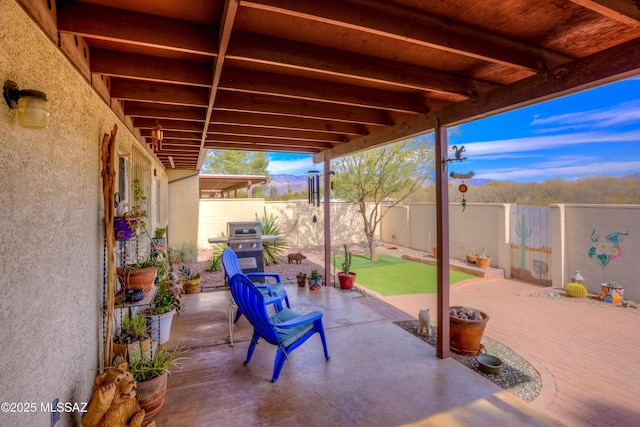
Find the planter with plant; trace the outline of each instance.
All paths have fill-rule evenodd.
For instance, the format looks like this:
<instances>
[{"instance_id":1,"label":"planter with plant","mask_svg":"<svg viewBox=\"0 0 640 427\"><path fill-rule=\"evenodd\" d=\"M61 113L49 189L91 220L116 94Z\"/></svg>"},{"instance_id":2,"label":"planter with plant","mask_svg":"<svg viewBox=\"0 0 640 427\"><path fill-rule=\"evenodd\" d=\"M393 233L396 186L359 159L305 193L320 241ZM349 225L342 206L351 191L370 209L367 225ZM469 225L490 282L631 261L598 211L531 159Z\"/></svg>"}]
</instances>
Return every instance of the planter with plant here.
<instances>
[{"instance_id":1,"label":"planter with plant","mask_svg":"<svg viewBox=\"0 0 640 427\"><path fill-rule=\"evenodd\" d=\"M181 311L180 289L175 284L175 279L171 262L165 250L158 253L158 290L151 304L151 307L144 310L143 313L148 320L151 330L152 338L160 344L164 344L169 340L171 327L173 316Z\"/></svg>"},{"instance_id":2,"label":"planter with plant","mask_svg":"<svg viewBox=\"0 0 640 427\"><path fill-rule=\"evenodd\" d=\"M120 214L114 217L114 229L116 240L129 240L135 235L138 228L145 228L145 223L143 219L146 217L146 211L141 207L142 203L146 202L147 198L143 191L141 182L138 178L133 181L134 187L134 203L131 209L120 213Z\"/></svg>"},{"instance_id":3,"label":"planter with plant","mask_svg":"<svg viewBox=\"0 0 640 427\"><path fill-rule=\"evenodd\" d=\"M128 369L137 383L137 389L136 398L140 405L141 409L145 410L145 419L154 416L160 411L165 399L168 375L171 373L181 369L183 359L182 355L185 351L181 348L177 348L173 351L169 351L163 346L159 346L153 355L149 357L142 357L130 363Z\"/></svg>"},{"instance_id":4,"label":"planter with plant","mask_svg":"<svg viewBox=\"0 0 640 427\"><path fill-rule=\"evenodd\" d=\"M476 263L477 267L485 269L489 269L491 262L491 257L486 256L486 251L484 247L482 250L482 255L480 255L476 256Z\"/></svg>"},{"instance_id":5,"label":"planter with plant","mask_svg":"<svg viewBox=\"0 0 640 427\"><path fill-rule=\"evenodd\" d=\"M116 271L119 282L125 293L129 292L131 290L143 290L145 294L151 291L153 287L156 278L157 266L156 261L150 257L133 264L129 264L123 267L118 267Z\"/></svg>"},{"instance_id":6,"label":"planter with plant","mask_svg":"<svg viewBox=\"0 0 640 427\"><path fill-rule=\"evenodd\" d=\"M166 237L165 239L166 228L157 227L154 232L154 236L151 240L151 247L152 255L157 255L159 252L164 250L166 246Z\"/></svg>"},{"instance_id":7,"label":"planter with plant","mask_svg":"<svg viewBox=\"0 0 640 427\"><path fill-rule=\"evenodd\" d=\"M181 282L183 289L186 294L194 294L200 292L200 280L201 282L200 274L191 272L190 267L184 263L179 269L179 273L181 278Z\"/></svg>"},{"instance_id":8,"label":"planter with plant","mask_svg":"<svg viewBox=\"0 0 640 427\"><path fill-rule=\"evenodd\" d=\"M312 269L309 276L307 279L309 285L309 289L313 291L318 290L320 289L322 282L322 277L316 269Z\"/></svg>"},{"instance_id":9,"label":"planter with plant","mask_svg":"<svg viewBox=\"0 0 640 427\"><path fill-rule=\"evenodd\" d=\"M296 277L298 286L302 288L305 287L307 276L305 273L301 272L299 272Z\"/></svg>"},{"instance_id":10,"label":"planter with plant","mask_svg":"<svg viewBox=\"0 0 640 427\"><path fill-rule=\"evenodd\" d=\"M151 343L150 337L150 333L146 318L139 313L134 314L130 308L128 312L121 320L120 331L114 338L114 353L121 356L130 362L140 359L142 355L149 351Z\"/></svg>"},{"instance_id":11,"label":"planter with plant","mask_svg":"<svg viewBox=\"0 0 640 427\"><path fill-rule=\"evenodd\" d=\"M467 262L475 265L477 256L476 257L475 249L472 249L471 253L466 255Z\"/></svg>"},{"instance_id":12,"label":"planter with plant","mask_svg":"<svg viewBox=\"0 0 640 427\"><path fill-rule=\"evenodd\" d=\"M344 260L342 264L342 271L338 273L338 278L341 289L348 290L352 288L354 284L356 276L356 273L350 271L352 259L352 254L349 252L346 244L344 244Z\"/></svg>"},{"instance_id":13,"label":"planter with plant","mask_svg":"<svg viewBox=\"0 0 640 427\"><path fill-rule=\"evenodd\" d=\"M618 282L610 281L609 282L601 284L601 300L605 302L610 303L614 305L622 305L624 291L624 287L617 283Z\"/></svg>"}]
</instances>

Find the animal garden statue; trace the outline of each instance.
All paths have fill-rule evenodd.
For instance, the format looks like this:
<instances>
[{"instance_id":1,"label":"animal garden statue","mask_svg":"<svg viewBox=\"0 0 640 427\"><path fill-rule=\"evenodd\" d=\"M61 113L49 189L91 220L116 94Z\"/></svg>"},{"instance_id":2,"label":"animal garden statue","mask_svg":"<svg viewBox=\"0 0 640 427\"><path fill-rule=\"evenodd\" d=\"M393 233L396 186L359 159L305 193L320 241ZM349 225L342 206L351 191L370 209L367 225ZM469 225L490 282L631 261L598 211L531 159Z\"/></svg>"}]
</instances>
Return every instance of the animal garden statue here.
<instances>
[{"instance_id":1,"label":"animal garden statue","mask_svg":"<svg viewBox=\"0 0 640 427\"><path fill-rule=\"evenodd\" d=\"M136 397L137 385L131 374L126 370L127 362L122 362L113 367L109 368L103 373L96 376L92 390L92 394L87 406L87 410L81 418L82 426L89 427L156 427L155 421L144 422L145 411L141 409Z\"/></svg>"},{"instance_id":2,"label":"animal garden statue","mask_svg":"<svg viewBox=\"0 0 640 427\"><path fill-rule=\"evenodd\" d=\"M306 256L305 256L299 252L300 253L290 254L287 255L289 265L290 264L294 261L297 263L295 264L300 264L303 259L306 259Z\"/></svg>"},{"instance_id":3,"label":"animal garden statue","mask_svg":"<svg viewBox=\"0 0 640 427\"><path fill-rule=\"evenodd\" d=\"M430 336L431 333L430 328L430 313L429 309L419 310L419 323L417 333L420 335Z\"/></svg>"}]
</instances>

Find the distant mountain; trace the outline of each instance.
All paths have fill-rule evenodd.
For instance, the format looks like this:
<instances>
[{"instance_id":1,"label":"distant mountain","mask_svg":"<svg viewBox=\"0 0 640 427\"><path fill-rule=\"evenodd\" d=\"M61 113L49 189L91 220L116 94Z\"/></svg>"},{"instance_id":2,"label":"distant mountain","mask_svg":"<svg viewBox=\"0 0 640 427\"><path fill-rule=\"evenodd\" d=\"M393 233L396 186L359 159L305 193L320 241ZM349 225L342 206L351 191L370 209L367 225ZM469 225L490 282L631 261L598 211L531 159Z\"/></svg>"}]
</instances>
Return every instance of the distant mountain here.
<instances>
[{"instance_id":1,"label":"distant mountain","mask_svg":"<svg viewBox=\"0 0 640 427\"><path fill-rule=\"evenodd\" d=\"M303 175L286 175L270 175L271 181L266 185L276 188L279 194L287 193L290 187L292 192L298 192L307 190L307 176Z\"/></svg>"}]
</instances>

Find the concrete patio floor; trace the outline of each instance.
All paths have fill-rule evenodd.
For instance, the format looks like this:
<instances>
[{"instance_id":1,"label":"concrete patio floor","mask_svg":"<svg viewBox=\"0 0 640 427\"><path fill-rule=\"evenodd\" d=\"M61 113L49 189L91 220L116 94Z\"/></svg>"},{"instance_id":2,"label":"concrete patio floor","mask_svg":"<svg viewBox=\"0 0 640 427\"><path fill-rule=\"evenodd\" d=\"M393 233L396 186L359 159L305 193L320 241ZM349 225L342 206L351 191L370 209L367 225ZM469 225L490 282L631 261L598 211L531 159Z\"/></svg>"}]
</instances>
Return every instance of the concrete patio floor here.
<instances>
[{"instance_id":1,"label":"concrete patio floor","mask_svg":"<svg viewBox=\"0 0 640 427\"><path fill-rule=\"evenodd\" d=\"M375 298L351 298L347 292L327 287L315 293L293 285L287 285L291 306L299 312L322 310L331 361L325 361L319 336L314 336L289 356L278 382L270 383L276 348L263 342L257 346L250 364L243 365L252 329L244 317L235 325L235 347L228 346L228 291L187 295L183 298L186 308L174 321L169 346L179 343L189 349L183 370L170 376L165 405L155 419L159 426L472 426L555 426L563 424L538 408L524 402L452 359L442 360L436 358L435 349L394 324L394 320L406 320L417 318Z\"/></svg>"}]
</instances>

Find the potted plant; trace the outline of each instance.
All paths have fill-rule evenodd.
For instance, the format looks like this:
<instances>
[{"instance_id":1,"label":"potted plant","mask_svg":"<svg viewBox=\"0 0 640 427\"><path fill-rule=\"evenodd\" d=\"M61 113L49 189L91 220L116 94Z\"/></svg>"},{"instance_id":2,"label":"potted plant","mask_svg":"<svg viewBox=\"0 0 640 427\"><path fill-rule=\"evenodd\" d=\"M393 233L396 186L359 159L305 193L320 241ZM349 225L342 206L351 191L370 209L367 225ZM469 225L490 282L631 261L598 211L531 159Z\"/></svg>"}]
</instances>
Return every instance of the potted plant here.
<instances>
[{"instance_id":1,"label":"potted plant","mask_svg":"<svg viewBox=\"0 0 640 427\"><path fill-rule=\"evenodd\" d=\"M151 244L152 254L156 255L165 248L166 244L166 237L165 239L166 228L157 227L154 232L154 236L151 240Z\"/></svg>"},{"instance_id":2,"label":"potted plant","mask_svg":"<svg viewBox=\"0 0 640 427\"><path fill-rule=\"evenodd\" d=\"M123 357L131 362L138 359L150 349L150 336L149 329L146 318L139 313L134 314L130 307L129 312L121 320L120 332L114 337L114 353Z\"/></svg>"},{"instance_id":3,"label":"potted plant","mask_svg":"<svg viewBox=\"0 0 640 427\"><path fill-rule=\"evenodd\" d=\"M322 279L322 277L316 269L312 269L314 270L311 270L310 275L307 279L309 286L310 290L319 290L321 285Z\"/></svg>"},{"instance_id":4,"label":"potted plant","mask_svg":"<svg viewBox=\"0 0 640 427\"><path fill-rule=\"evenodd\" d=\"M476 256L475 249L472 249L471 253L466 255L467 262L473 264L477 263L476 262Z\"/></svg>"},{"instance_id":5,"label":"potted plant","mask_svg":"<svg viewBox=\"0 0 640 427\"><path fill-rule=\"evenodd\" d=\"M432 253L434 258L437 258L437 246L432 246Z\"/></svg>"},{"instance_id":6,"label":"potted plant","mask_svg":"<svg viewBox=\"0 0 640 427\"><path fill-rule=\"evenodd\" d=\"M480 268L487 269L490 267L491 261L491 257L486 256L486 251L484 247L482 250L482 255L480 255L476 256L476 265Z\"/></svg>"},{"instance_id":7,"label":"potted plant","mask_svg":"<svg viewBox=\"0 0 640 427\"><path fill-rule=\"evenodd\" d=\"M130 363L128 369L137 383L137 389L136 398L140 405L141 409L145 410L145 419L156 415L160 410L164 402L166 391L168 375L172 372L181 369L182 365L181 361L185 357L181 357L184 352L183 348L177 348L172 351L168 351L164 346L159 346L153 355L147 355L150 357L142 357Z\"/></svg>"},{"instance_id":8,"label":"potted plant","mask_svg":"<svg viewBox=\"0 0 640 427\"><path fill-rule=\"evenodd\" d=\"M352 258L352 254L349 252L346 244L344 244L344 260L342 264L342 271L338 273L338 278L341 289L347 290L352 288L356 277L356 273L350 271L351 264Z\"/></svg>"},{"instance_id":9,"label":"potted plant","mask_svg":"<svg viewBox=\"0 0 640 427\"><path fill-rule=\"evenodd\" d=\"M145 309L143 313L148 320L150 327L153 339L161 344L165 343L169 340L171 327L173 316L182 310L180 289L176 285L171 262L165 250L158 253L158 290L149 308Z\"/></svg>"},{"instance_id":10,"label":"potted plant","mask_svg":"<svg viewBox=\"0 0 640 427\"><path fill-rule=\"evenodd\" d=\"M297 281L298 287L303 287L305 286L307 277L305 273L299 272L296 277Z\"/></svg>"},{"instance_id":11,"label":"potted plant","mask_svg":"<svg viewBox=\"0 0 640 427\"><path fill-rule=\"evenodd\" d=\"M134 203L131 209L123 212L114 217L114 231L117 240L127 240L132 238L135 234L137 229L145 226L143 219L146 215L146 211L142 209L141 204L147 200L147 198L143 191L141 181L138 179L134 179Z\"/></svg>"},{"instance_id":12,"label":"potted plant","mask_svg":"<svg viewBox=\"0 0 640 427\"><path fill-rule=\"evenodd\" d=\"M192 294L200 292L200 281L201 281L199 273L192 273L189 266L184 263L179 269L179 273L181 277L181 282L183 289L186 294Z\"/></svg>"},{"instance_id":13,"label":"potted plant","mask_svg":"<svg viewBox=\"0 0 640 427\"><path fill-rule=\"evenodd\" d=\"M616 305L622 305L623 296L624 292L624 287L614 281L610 281L601 285L601 291L602 289L601 297L602 301Z\"/></svg>"},{"instance_id":14,"label":"potted plant","mask_svg":"<svg viewBox=\"0 0 640 427\"><path fill-rule=\"evenodd\" d=\"M146 293L150 292L154 284L156 276L157 268L156 261L151 257L139 261L134 264L129 264L123 267L118 267L116 271L119 282L125 292L141 289Z\"/></svg>"},{"instance_id":15,"label":"potted plant","mask_svg":"<svg viewBox=\"0 0 640 427\"><path fill-rule=\"evenodd\" d=\"M452 306L449 313L450 327L450 348L454 353L466 355L477 355L480 351L482 347L481 342L484 330L489 319L488 315L482 311L467 307L459 306Z\"/></svg>"}]
</instances>

